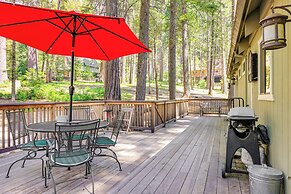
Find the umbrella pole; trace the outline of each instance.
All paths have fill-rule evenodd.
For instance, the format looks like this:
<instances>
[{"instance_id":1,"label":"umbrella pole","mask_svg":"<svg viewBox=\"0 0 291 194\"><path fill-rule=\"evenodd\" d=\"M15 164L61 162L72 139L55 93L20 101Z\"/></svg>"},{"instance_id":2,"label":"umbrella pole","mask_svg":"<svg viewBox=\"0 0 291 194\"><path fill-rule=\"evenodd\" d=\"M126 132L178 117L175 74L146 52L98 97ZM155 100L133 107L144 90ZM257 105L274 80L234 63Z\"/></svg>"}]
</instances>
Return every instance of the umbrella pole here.
<instances>
[{"instance_id":1,"label":"umbrella pole","mask_svg":"<svg viewBox=\"0 0 291 194\"><path fill-rule=\"evenodd\" d=\"M73 84L74 82L74 61L75 55L74 51L75 47L76 29L76 19L77 19L75 15L74 18L74 30L72 34L72 46L71 63L71 73L69 92L70 96L69 113L69 122L73 121L72 120L72 106L74 90L75 88Z\"/></svg>"}]
</instances>

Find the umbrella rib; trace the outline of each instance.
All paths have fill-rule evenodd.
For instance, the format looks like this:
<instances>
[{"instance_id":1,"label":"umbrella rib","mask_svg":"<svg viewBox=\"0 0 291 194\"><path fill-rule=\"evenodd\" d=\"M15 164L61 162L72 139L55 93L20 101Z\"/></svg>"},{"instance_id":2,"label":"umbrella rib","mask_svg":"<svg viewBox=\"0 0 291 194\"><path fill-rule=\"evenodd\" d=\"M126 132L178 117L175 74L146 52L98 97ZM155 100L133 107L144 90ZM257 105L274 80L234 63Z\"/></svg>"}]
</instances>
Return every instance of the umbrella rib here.
<instances>
[{"instance_id":1,"label":"umbrella rib","mask_svg":"<svg viewBox=\"0 0 291 194\"><path fill-rule=\"evenodd\" d=\"M46 21L49 23L64 31L65 31L70 34L73 33L71 31L67 30L67 29L60 26L50 21Z\"/></svg>"},{"instance_id":2,"label":"umbrella rib","mask_svg":"<svg viewBox=\"0 0 291 194\"><path fill-rule=\"evenodd\" d=\"M59 14L55 12L55 13L60 20L65 26L66 28L67 26L71 34L73 34L73 32L68 26L71 22L73 19L74 18L70 16L68 16L72 18L68 24L67 25L61 16L59 16Z\"/></svg>"},{"instance_id":3,"label":"umbrella rib","mask_svg":"<svg viewBox=\"0 0 291 194\"><path fill-rule=\"evenodd\" d=\"M95 31L101 29L100 27L97 28L85 31L78 33L76 34L79 35L84 35L89 32Z\"/></svg>"},{"instance_id":4,"label":"umbrella rib","mask_svg":"<svg viewBox=\"0 0 291 194\"><path fill-rule=\"evenodd\" d=\"M57 37L48 48L46 51L46 54L48 52L60 37L63 33L64 31L65 33L65 30L67 33L66 29L68 26L73 20L73 18L68 22L67 26L66 24L64 29L63 27L62 30Z\"/></svg>"},{"instance_id":5,"label":"umbrella rib","mask_svg":"<svg viewBox=\"0 0 291 194\"><path fill-rule=\"evenodd\" d=\"M82 25L88 33L95 43L100 49L107 59L109 60L109 57L108 56L99 44L96 40L88 30L85 25L82 24ZM86 21L88 21L87 19Z\"/></svg>"},{"instance_id":6,"label":"umbrella rib","mask_svg":"<svg viewBox=\"0 0 291 194\"><path fill-rule=\"evenodd\" d=\"M80 24L78 28L77 28L75 32L76 32L76 36L77 35L77 31L81 28L82 25L83 27L83 24L86 19L86 17L83 18L82 16L82 18L82 22L80 19L81 17L79 16L76 18L79 20Z\"/></svg>"},{"instance_id":7,"label":"umbrella rib","mask_svg":"<svg viewBox=\"0 0 291 194\"><path fill-rule=\"evenodd\" d=\"M36 20L28 21L19 22L7 24L0 25L0 29L2 27L7 27L15 25L18 25L25 24L38 22L51 20L58 19L58 17L54 17L52 18L48 18ZM71 16L63 16L63 18L69 17Z\"/></svg>"},{"instance_id":8,"label":"umbrella rib","mask_svg":"<svg viewBox=\"0 0 291 194\"><path fill-rule=\"evenodd\" d=\"M132 41L128 39L123 37L120 35L105 28L90 21L86 20L87 22L92 24L103 29L104 30L116 36L118 36L118 37L123 39L135 45L144 49L148 51L151 51L149 49Z\"/></svg>"}]
</instances>

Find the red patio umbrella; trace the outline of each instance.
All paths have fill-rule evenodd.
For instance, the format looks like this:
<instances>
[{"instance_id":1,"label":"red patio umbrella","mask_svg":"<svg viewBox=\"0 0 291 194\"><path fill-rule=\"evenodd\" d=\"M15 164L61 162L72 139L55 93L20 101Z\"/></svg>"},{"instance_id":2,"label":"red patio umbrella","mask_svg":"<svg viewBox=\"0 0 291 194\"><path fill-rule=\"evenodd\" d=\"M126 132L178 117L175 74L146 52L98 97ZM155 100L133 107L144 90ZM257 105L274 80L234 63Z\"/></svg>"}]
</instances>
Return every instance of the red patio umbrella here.
<instances>
[{"instance_id":1,"label":"red patio umbrella","mask_svg":"<svg viewBox=\"0 0 291 194\"><path fill-rule=\"evenodd\" d=\"M72 107L72 98L74 90L73 82L74 72L74 56L103 60L111 60L119 57L142 52L151 52L143 43L142 44L130 29L123 18L100 16L89 14L83 14L72 11L68 12L21 5L4 2L0 2L0 36L8 38L30 46L50 54L55 54L68 56L72 57L70 95L70 107ZM70 108L69 120L72 120L72 108Z\"/></svg>"}]
</instances>

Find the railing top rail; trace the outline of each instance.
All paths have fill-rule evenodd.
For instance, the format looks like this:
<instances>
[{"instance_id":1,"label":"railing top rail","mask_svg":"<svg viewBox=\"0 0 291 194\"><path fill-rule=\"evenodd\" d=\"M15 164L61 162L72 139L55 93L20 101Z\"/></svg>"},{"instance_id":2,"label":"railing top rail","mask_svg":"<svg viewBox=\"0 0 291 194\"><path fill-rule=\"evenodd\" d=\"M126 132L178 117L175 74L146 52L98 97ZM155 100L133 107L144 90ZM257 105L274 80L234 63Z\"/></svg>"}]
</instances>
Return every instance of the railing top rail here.
<instances>
[{"instance_id":1,"label":"railing top rail","mask_svg":"<svg viewBox=\"0 0 291 194\"><path fill-rule=\"evenodd\" d=\"M167 100L144 100L146 101L138 100L139 101L133 100L104 100L84 101L76 101L72 104L76 105L95 104L103 104L101 105L108 104L131 104L135 105L148 104L156 103L157 104L163 103L167 104L180 102L195 101L227 101L230 99L224 98L189 98L185 99ZM59 105L68 105L69 102L13 102L9 103L0 103L0 110L3 110L8 108L11 109L23 108L36 107L42 106L43 107L47 107Z\"/></svg>"}]
</instances>

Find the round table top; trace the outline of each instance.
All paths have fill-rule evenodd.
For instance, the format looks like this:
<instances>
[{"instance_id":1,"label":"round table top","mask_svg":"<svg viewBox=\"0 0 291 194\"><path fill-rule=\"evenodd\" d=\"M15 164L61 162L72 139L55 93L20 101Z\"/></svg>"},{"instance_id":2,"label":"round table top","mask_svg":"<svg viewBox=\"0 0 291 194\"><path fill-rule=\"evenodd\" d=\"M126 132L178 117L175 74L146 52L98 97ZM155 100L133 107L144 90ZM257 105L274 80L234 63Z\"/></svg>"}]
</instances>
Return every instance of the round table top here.
<instances>
[{"instance_id":1,"label":"round table top","mask_svg":"<svg viewBox=\"0 0 291 194\"><path fill-rule=\"evenodd\" d=\"M27 127L28 130L31 131L38 132L42 132L46 133L55 132L55 129L56 121L47 121L49 122L44 122L29 124ZM101 121L99 126L99 130L101 128L106 128L108 126L108 122L106 121Z\"/></svg>"}]
</instances>

